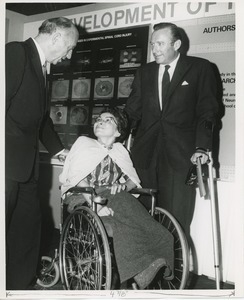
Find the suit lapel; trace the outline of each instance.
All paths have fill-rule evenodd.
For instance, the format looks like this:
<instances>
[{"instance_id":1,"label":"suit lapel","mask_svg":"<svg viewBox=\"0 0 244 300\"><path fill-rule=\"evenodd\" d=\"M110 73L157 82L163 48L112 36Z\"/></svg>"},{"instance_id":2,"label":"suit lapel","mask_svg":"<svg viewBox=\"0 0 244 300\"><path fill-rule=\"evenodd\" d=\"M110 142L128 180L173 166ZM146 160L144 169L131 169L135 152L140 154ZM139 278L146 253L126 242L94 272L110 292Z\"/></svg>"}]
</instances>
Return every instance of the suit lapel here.
<instances>
[{"instance_id":1,"label":"suit lapel","mask_svg":"<svg viewBox=\"0 0 244 300\"><path fill-rule=\"evenodd\" d=\"M164 112L167 106L170 101L170 98L177 88L177 87L182 81L182 79L188 70L190 69L191 65L186 58L186 56L181 55L178 61L172 78L168 92L167 96L165 100L162 112Z\"/></svg>"},{"instance_id":2,"label":"suit lapel","mask_svg":"<svg viewBox=\"0 0 244 300\"><path fill-rule=\"evenodd\" d=\"M172 94L175 90L177 86L181 81L185 74L188 70L190 68L190 64L187 61L184 56L181 55L175 69L170 85L168 93L167 101L169 99Z\"/></svg>"},{"instance_id":3,"label":"suit lapel","mask_svg":"<svg viewBox=\"0 0 244 300\"><path fill-rule=\"evenodd\" d=\"M31 38L26 41L26 43L29 51L31 62L31 63L34 69L39 82L41 97L41 99L44 99L44 102L38 104L40 104L40 106L41 110L44 111L46 106L46 101L47 101L45 93L45 80L43 74L41 63L40 59L39 54L35 45L32 39Z\"/></svg>"}]
</instances>

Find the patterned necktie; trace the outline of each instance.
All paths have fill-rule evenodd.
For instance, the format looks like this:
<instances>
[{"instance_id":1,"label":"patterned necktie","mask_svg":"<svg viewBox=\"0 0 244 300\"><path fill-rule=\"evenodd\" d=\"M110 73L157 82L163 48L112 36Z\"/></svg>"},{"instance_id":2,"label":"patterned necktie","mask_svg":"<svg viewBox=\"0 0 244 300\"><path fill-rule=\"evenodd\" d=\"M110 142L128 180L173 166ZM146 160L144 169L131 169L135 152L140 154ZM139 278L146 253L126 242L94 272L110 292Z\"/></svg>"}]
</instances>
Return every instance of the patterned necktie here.
<instances>
[{"instance_id":1,"label":"patterned necktie","mask_svg":"<svg viewBox=\"0 0 244 300\"><path fill-rule=\"evenodd\" d=\"M168 70L170 67L169 65L165 65L165 69L162 80L162 108L165 101L169 87L170 83L170 78Z\"/></svg>"},{"instance_id":2,"label":"patterned necktie","mask_svg":"<svg viewBox=\"0 0 244 300\"><path fill-rule=\"evenodd\" d=\"M105 184L107 182L110 175L109 168L110 158L108 155L107 158L106 156L102 162L102 173L100 179L102 184Z\"/></svg>"}]
</instances>

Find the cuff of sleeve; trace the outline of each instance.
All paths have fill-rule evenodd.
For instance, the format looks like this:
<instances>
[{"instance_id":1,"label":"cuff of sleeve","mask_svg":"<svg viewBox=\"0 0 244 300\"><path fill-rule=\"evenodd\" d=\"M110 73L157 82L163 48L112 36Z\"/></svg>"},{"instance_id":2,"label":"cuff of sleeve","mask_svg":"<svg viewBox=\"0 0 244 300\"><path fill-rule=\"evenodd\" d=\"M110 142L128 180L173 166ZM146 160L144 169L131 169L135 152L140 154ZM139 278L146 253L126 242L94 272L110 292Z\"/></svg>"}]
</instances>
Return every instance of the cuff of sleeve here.
<instances>
[{"instance_id":1,"label":"cuff of sleeve","mask_svg":"<svg viewBox=\"0 0 244 300\"><path fill-rule=\"evenodd\" d=\"M66 149L64 149L55 154L55 156L61 155L64 151Z\"/></svg>"},{"instance_id":2,"label":"cuff of sleeve","mask_svg":"<svg viewBox=\"0 0 244 300\"><path fill-rule=\"evenodd\" d=\"M202 153L207 154L208 150L204 148L198 147L196 149L196 153Z\"/></svg>"}]
</instances>

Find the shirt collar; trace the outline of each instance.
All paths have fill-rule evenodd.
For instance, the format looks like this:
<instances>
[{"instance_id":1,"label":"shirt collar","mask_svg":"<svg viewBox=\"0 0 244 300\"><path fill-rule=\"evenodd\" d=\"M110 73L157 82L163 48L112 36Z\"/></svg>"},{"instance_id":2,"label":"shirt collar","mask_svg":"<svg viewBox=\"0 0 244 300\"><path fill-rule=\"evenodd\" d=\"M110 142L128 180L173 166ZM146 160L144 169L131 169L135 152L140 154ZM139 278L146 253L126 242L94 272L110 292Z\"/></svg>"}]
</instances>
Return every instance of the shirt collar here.
<instances>
[{"instance_id":1,"label":"shirt collar","mask_svg":"<svg viewBox=\"0 0 244 300\"><path fill-rule=\"evenodd\" d=\"M170 67L169 72L173 72L179 59L180 55L180 53L179 53L175 60L174 59L171 63L167 64L162 65L164 64L160 64L160 68L164 70L165 65L169 65Z\"/></svg>"},{"instance_id":2,"label":"shirt collar","mask_svg":"<svg viewBox=\"0 0 244 300\"><path fill-rule=\"evenodd\" d=\"M35 44L40 58L41 63L42 67L46 62L45 54L44 53L40 46L34 38L31 39L33 40Z\"/></svg>"},{"instance_id":3,"label":"shirt collar","mask_svg":"<svg viewBox=\"0 0 244 300\"><path fill-rule=\"evenodd\" d=\"M176 69L175 68L180 56L180 54L178 54L177 58L169 64L172 69Z\"/></svg>"}]
</instances>

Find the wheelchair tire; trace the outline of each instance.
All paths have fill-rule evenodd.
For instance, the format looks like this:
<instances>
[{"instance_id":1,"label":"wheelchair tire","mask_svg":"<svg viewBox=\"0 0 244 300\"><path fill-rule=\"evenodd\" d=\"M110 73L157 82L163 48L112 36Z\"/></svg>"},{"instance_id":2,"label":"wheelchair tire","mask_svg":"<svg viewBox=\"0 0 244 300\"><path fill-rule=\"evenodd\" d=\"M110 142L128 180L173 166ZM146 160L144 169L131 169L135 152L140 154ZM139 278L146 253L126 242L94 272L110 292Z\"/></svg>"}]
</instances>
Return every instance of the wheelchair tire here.
<instances>
[{"instance_id":1,"label":"wheelchair tire","mask_svg":"<svg viewBox=\"0 0 244 300\"><path fill-rule=\"evenodd\" d=\"M166 278L160 278L155 280L156 283L154 289L184 289L186 285L189 273L189 250L187 241L184 233L181 227L176 219L167 211L161 208L157 207L155 209L154 218L171 233L174 237L174 271L172 277Z\"/></svg>"},{"instance_id":2,"label":"wheelchair tire","mask_svg":"<svg viewBox=\"0 0 244 300\"><path fill-rule=\"evenodd\" d=\"M41 259L41 265L39 273L38 271L38 276L37 283L38 285L45 288L49 288L55 285L59 281L60 277L59 265L58 264L56 261L54 263L52 258L48 256L42 256Z\"/></svg>"},{"instance_id":3,"label":"wheelchair tire","mask_svg":"<svg viewBox=\"0 0 244 300\"><path fill-rule=\"evenodd\" d=\"M61 278L64 289L71 290L109 290L111 287L111 275L112 271L110 250L107 235L103 225L97 214L93 212L90 208L83 206L77 209L67 217L64 224L60 240L59 255Z\"/></svg>"}]
</instances>

